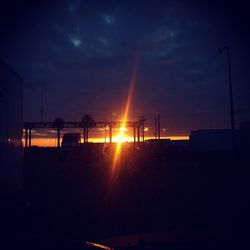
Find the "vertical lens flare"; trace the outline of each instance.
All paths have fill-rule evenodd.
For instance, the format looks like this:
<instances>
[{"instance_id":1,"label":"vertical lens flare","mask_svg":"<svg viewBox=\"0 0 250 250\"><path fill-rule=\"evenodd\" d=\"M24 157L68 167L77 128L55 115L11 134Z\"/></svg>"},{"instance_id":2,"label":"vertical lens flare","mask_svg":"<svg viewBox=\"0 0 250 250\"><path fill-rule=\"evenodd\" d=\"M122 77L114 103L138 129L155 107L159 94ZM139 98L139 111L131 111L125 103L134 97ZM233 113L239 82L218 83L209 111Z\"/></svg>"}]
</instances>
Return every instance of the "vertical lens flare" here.
<instances>
[{"instance_id":1,"label":"vertical lens flare","mask_svg":"<svg viewBox=\"0 0 250 250\"><path fill-rule=\"evenodd\" d=\"M120 133L119 135L121 138L124 137L125 130L126 126L127 119L129 114L129 111L131 106L132 100L135 84L137 74L138 66L136 61L135 67L134 67L131 80L129 84L129 87L127 99L123 116L122 122L120 128ZM116 147L112 164L111 173L111 181L113 181L117 176L119 168L119 162L121 154L122 144L122 142L118 142Z\"/></svg>"}]
</instances>

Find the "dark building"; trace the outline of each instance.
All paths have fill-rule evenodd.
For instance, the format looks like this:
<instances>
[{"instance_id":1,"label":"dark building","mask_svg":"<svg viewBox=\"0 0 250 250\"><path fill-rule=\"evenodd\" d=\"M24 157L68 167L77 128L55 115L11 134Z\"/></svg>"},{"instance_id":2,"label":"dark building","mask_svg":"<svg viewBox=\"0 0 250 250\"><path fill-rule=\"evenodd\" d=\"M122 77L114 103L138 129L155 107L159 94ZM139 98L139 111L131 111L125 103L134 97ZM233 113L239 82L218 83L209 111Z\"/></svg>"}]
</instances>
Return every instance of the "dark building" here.
<instances>
[{"instance_id":1,"label":"dark building","mask_svg":"<svg viewBox=\"0 0 250 250\"><path fill-rule=\"evenodd\" d=\"M66 133L63 135L62 146L65 147L71 147L78 146L81 142L81 137L80 133Z\"/></svg>"},{"instance_id":2,"label":"dark building","mask_svg":"<svg viewBox=\"0 0 250 250\"><path fill-rule=\"evenodd\" d=\"M243 151L250 151L250 121L245 121L240 123L239 132L239 136L240 150Z\"/></svg>"},{"instance_id":3,"label":"dark building","mask_svg":"<svg viewBox=\"0 0 250 250\"><path fill-rule=\"evenodd\" d=\"M190 140L190 147L192 150L211 151L213 150L218 151L228 151L232 150L232 133L231 129L208 129L206 130L201 130L191 131ZM238 130L237 133L238 135Z\"/></svg>"},{"instance_id":4,"label":"dark building","mask_svg":"<svg viewBox=\"0 0 250 250\"><path fill-rule=\"evenodd\" d=\"M201 130L191 131L190 140L190 148L193 150L210 151L214 150L215 151L228 151L232 150L232 133L231 129L208 129L206 130ZM245 121L240 123L239 129L236 130L236 134L237 150L240 151L250 151L250 123L249 121Z\"/></svg>"},{"instance_id":5,"label":"dark building","mask_svg":"<svg viewBox=\"0 0 250 250\"><path fill-rule=\"evenodd\" d=\"M10 67L6 64L0 60L0 188L0 192L6 193L17 190L22 184L22 139L23 117L23 109L22 78Z\"/></svg>"}]
</instances>

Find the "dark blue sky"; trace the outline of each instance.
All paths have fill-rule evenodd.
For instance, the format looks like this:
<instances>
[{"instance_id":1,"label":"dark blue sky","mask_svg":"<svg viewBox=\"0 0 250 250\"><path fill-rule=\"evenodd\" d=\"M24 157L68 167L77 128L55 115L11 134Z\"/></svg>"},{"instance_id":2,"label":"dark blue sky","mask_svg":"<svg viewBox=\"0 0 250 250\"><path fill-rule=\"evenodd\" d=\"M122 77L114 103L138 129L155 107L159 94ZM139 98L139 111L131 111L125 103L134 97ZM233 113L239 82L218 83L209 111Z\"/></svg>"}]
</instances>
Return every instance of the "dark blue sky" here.
<instances>
[{"instance_id":1,"label":"dark blue sky","mask_svg":"<svg viewBox=\"0 0 250 250\"><path fill-rule=\"evenodd\" d=\"M152 124L154 116L159 113L162 118L162 127L166 129L166 134L189 134L190 129L205 128L221 128L230 127L228 87L228 76L226 54L220 55L217 51L218 47L226 45L231 47L233 85L236 121L250 120L250 69L249 30L247 5L243 0L227 5L223 2L199 1L99 1L69 0L56 2L36 1L9 1L1 6L1 37L0 58L9 64L24 78L24 120L41 121L41 88L44 93L44 119L49 121L60 115L66 120L79 120L83 113L88 113L98 120L107 119L120 119L127 96L129 84L136 62L138 67L137 77L130 118L133 119L142 114L148 119L148 125Z\"/></svg>"}]
</instances>

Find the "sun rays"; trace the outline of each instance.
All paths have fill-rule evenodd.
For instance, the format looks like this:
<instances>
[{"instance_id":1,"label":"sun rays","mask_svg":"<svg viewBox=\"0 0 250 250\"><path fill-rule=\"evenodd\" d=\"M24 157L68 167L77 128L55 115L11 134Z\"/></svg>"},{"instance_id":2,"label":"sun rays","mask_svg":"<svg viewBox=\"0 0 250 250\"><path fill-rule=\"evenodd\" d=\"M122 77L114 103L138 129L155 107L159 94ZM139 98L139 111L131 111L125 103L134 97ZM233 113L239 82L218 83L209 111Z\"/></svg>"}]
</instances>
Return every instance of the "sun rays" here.
<instances>
[{"instance_id":1,"label":"sun rays","mask_svg":"<svg viewBox=\"0 0 250 250\"><path fill-rule=\"evenodd\" d=\"M128 94L126 103L123 115L122 122L120 127L120 131L118 135L118 137L119 139L115 149L113 160L111 168L111 182L113 181L117 174L119 170L119 160L121 153L122 148L122 144L127 137L126 137L125 133L127 129L126 127L126 123L128 118L130 109L131 107L134 90L137 74L138 68L138 64L136 63L134 67L131 80L129 86Z\"/></svg>"}]
</instances>

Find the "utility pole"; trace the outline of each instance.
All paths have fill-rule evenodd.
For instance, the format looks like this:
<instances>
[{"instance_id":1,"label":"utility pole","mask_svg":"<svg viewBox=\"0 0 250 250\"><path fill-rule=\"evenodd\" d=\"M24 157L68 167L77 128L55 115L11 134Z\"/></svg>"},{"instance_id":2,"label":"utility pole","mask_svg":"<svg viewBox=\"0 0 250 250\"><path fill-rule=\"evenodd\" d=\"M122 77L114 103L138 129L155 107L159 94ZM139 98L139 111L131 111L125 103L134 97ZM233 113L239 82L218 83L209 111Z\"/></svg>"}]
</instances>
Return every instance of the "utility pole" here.
<instances>
[{"instance_id":1,"label":"utility pole","mask_svg":"<svg viewBox=\"0 0 250 250\"><path fill-rule=\"evenodd\" d=\"M158 124L158 139L160 139L160 116L159 114L157 118Z\"/></svg>"},{"instance_id":2,"label":"utility pole","mask_svg":"<svg viewBox=\"0 0 250 250\"><path fill-rule=\"evenodd\" d=\"M107 125L105 123L104 129L105 139L105 144L106 142L107 137L106 133Z\"/></svg>"},{"instance_id":3,"label":"utility pole","mask_svg":"<svg viewBox=\"0 0 250 250\"><path fill-rule=\"evenodd\" d=\"M157 139L157 118L155 116L155 139Z\"/></svg>"},{"instance_id":4,"label":"utility pole","mask_svg":"<svg viewBox=\"0 0 250 250\"><path fill-rule=\"evenodd\" d=\"M223 54L221 53L226 50L227 54L228 68L229 86L229 93L230 111L231 124L232 136L232 147L235 152L237 150L236 133L235 125L234 110L233 96L232 85L231 67L231 62L230 51L229 47L226 46L222 48L218 48L219 53Z\"/></svg>"},{"instance_id":5,"label":"utility pole","mask_svg":"<svg viewBox=\"0 0 250 250\"><path fill-rule=\"evenodd\" d=\"M112 123L110 123L109 126L109 138L111 144L112 142Z\"/></svg>"},{"instance_id":6,"label":"utility pole","mask_svg":"<svg viewBox=\"0 0 250 250\"><path fill-rule=\"evenodd\" d=\"M41 88L41 111L40 109L41 113L41 120L43 123L44 119L44 109L43 107L44 103L44 99L43 101L44 97L44 89L42 85Z\"/></svg>"}]
</instances>

